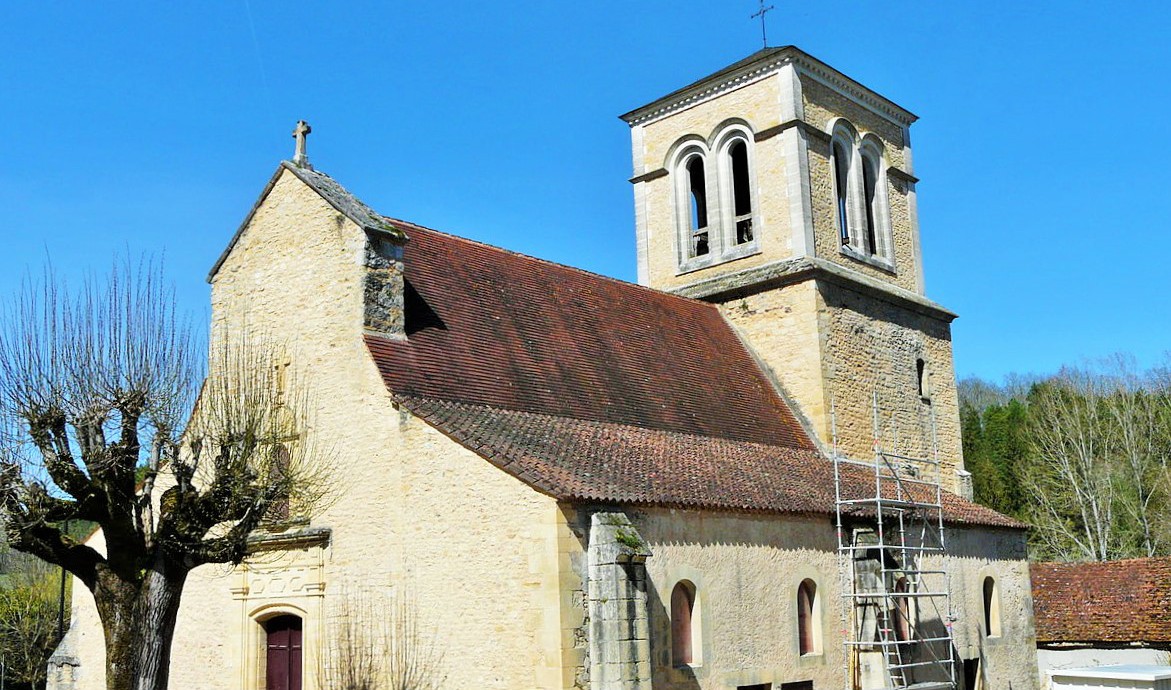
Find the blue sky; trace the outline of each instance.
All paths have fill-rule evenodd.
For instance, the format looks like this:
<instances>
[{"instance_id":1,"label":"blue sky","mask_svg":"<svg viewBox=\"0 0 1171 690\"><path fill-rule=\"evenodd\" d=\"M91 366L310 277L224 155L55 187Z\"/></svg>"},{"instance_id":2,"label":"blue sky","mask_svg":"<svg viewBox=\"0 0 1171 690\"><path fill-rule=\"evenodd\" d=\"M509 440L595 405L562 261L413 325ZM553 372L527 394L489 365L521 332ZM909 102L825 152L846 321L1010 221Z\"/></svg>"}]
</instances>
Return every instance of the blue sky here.
<instances>
[{"instance_id":1,"label":"blue sky","mask_svg":"<svg viewBox=\"0 0 1171 690\"><path fill-rule=\"evenodd\" d=\"M203 320L207 312L206 273L281 159L292 154L291 128L300 117L311 122L310 158L382 213L632 281L635 274L628 129L616 116L736 60L761 47L753 0L559 3L250 2L197 3L8 3L0 15L0 296L12 293L25 271L49 257L64 274L105 268L120 251L163 253L184 305ZM1171 41L1165 40L1169 11L1152 3L838 3L832 15L811 4L778 2L769 17L770 45L795 44L920 115L912 130L928 295L961 315L954 328L957 374L997 378L1008 372L1042 372L1122 350L1150 366L1171 348L1165 257L1171 228L1171 168L1156 136L1171 111Z\"/></svg>"}]
</instances>

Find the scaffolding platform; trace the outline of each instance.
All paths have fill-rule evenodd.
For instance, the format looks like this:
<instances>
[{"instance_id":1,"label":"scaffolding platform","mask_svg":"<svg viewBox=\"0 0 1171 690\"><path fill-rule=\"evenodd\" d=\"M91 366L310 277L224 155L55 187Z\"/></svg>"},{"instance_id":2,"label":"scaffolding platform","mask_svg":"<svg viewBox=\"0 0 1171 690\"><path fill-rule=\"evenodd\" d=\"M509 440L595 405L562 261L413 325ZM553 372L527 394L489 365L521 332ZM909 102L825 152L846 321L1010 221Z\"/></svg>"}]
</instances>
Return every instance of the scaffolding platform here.
<instances>
[{"instance_id":1,"label":"scaffolding platform","mask_svg":"<svg viewBox=\"0 0 1171 690\"><path fill-rule=\"evenodd\" d=\"M874 439L872 459L849 458L839 452L835 414L833 446L839 573L841 581L845 690L956 690L957 682L949 572L923 561L946 555L941 474L933 415L931 419L931 451L923 458L884 448L877 395L873 400ZM865 674L861 669L863 656L868 656Z\"/></svg>"}]
</instances>

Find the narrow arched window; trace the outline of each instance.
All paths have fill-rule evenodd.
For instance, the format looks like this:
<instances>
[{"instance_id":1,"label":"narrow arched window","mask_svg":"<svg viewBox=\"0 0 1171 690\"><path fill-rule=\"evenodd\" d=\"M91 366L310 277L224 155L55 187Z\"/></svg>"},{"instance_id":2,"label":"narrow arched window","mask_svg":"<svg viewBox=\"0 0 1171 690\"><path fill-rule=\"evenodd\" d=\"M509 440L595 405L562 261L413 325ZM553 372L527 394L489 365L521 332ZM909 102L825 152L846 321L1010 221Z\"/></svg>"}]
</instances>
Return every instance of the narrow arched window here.
<instances>
[{"instance_id":1,"label":"narrow arched window","mask_svg":"<svg viewBox=\"0 0 1171 690\"><path fill-rule=\"evenodd\" d=\"M923 358L916 359L916 372L918 393L921 398L929 398L929 388L927 374L926 363Z\"/></svg>"},{"instance_id":2,"label":"narrow arched window","mask_svg":"<svg viewBox=\"0 0 1171 690\"><path fill-rule=\"evenodd\" d=\"M834 186L840 238L842 245L849 245L851 240L848 206L849 208L849 172L851 157L848 147L841 140L833 140L831 154L834 177Z\"/></svg>"},{"instance_id":3,"label":"narrow arched window","mask_svg":"<svg viewBox=\"0 0 1171 690\"><path fill-rule=\"evenodd\" d=\"M690 242L689 257L695 257L707 255L710 250L708 226L708 206L705 164L703 157L695 154L688 159L685 167L687 178Z\"/></svg>"},{"instance_id":4,"label":"narrow arched window","mask_svg":"<svg viewBox=\"0 0 1171 690\"><path fill-rule=\"evenodd\" d=\"M695 652L697 615L695 608L695 587L688 581L679 581L672 590L671 601L672 661L675 666L694 664L696 659Z\"/></svg>"},{"instance_id":5,"label":"narrow arched window","mask_svg":"<svg viewBox=\"0 0 1171 690\"><path fill-rule=\"evenodd\" d=\"M1002 635L999 594L997 583L993 577L989 576L983 580L983 592L985 635L991 637L998 637Z\"/></svg>"},{"instance_id":6,"label":"narrow arched window","mask_svg":"<svg viewBox=\"0 0 1171 690\"><path fill-rule=\"evenodd\" d=\"M894 586L895 595L894 602L894 627L897 640L904 642L911 640L911 613L909 591L909 583L905 577L899 577Z\"/></svg>"},{"instance_id":7,"label":"narrow arched window","mask_svg":"<svg viewBox=\"0 0 1171 690\"><path fill-rule=\"evenodd\" d=\"M747 143L741 139L737 139L728 148L732 181L732 190L735 232L735 243L739 245L752 241L754 234L752 212L752 198Z\"/></svg>"},{"instance_id":8,"label":"narrow arched window","mask_svg":"<svg viewBox=\"0 0 1171 690\"><path fill-rule=\"evenodd\" d=\"M799 585L797 593L798 637L799 645L799 654L804 655L820 653L819 636L819 622L817 618L817 598L816 585L812 580L806 579Z\"/></svg>"},{"instance_id":9,"label":"narrow arched window","mask_svg":"<svg viewBox=\"0 0 1171 690\"><path fill-rule=\"evenodd\" d=\"M877 195L877 172L875 160L871 156L867 155L862 158L863 183L866 218L866 251L872 255L879 254L878 241L878 229L879 213Z\"/></svg>"}]
</instances>

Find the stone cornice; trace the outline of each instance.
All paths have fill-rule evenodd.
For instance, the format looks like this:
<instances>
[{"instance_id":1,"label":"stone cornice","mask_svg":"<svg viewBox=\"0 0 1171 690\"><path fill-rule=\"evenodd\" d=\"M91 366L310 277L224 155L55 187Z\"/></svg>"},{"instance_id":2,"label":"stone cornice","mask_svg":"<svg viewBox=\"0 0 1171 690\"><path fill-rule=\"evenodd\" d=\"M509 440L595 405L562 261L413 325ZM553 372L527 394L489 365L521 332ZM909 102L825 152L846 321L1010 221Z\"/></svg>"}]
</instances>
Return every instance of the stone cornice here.
<instances>
[{"instance_id":1,"label":"stone cornice","mask_svg":"<svg viewBox=\"0 0 1171 690\"><path fill-rule=\"evenodd\" d=\"M919 182L919 178L898 168L892 166L887 169L888 175L894 177L907 184L915 184Z\"/></svg>"},{"instance_id":2,"label":"stone cornice","mask_svg":"<svg viewBox=\"0 0 1171 690\"><path fill-rule=\"evenodd\" d=\"M823 62L802 52L793 61L799 72L830 88L871 111L903 127L909 126L918 119L916 115Z\"/></svg>"},{"instance_id":3,"label":"stone cornice","mask_svg":"<svg viewBox=\"0 0 1171 690\"><path fill-rule=\"evenodd\" d=\"M642 182L648 182L668 175L668 171L664 168L659 168L631 178L630 177L629 182L635 184Z\"/></svg>"},{"instance_id":4,"label":"stone cornice","mask_svg":"<svg viewBox=\"0 0 1171 690\"><path fill-rule=\"evenodd\" d=\"M874 297L905 309L947 322L954 320L957 315L923 296L897 286L862 274L824 259L813 257L800 257L776 262L730 274L695 282L670 291L676 294L712 302L725 301L808 280L821 280Z\"/></svg>"},{"instance_id":5,"label":"stone cornice","mask_svg":"<svg viewBox=\"0 0 1171 690\"><path fill-rule=\"evenodd\" d=\"M706 79L620 117L631 126L645 124L698 104L712 99L730 91L755 82L772 75L786 62L782 57L772 58L759 63L753 63L732 72L717 80Z\"/></svg>"},{"instance_id":6,"label":"stone cornice","mask_svg":"<svg viewBox=\"0 0 1171 690\"><path fill-rule=\"evenodd\" d=\"M312 547L324 547L330 542L332 530L328 527L304 527L281 532L256 532L250 535L247 540L247 546L249 553L279 550L300 549Z\"/></svg>"},{"instance_id":7,"label":"stone cornice","mask_svg":"<svg viewBox=\"0 0 1171 690\"><path fill-rule=\"evenodd\" d=\"M771 76L787 65L793 64L799 72L900 126L908 126L916 120L917 116L830 66L794 47L787 47L762 51L758 58L745 60L743 64L728 68L621 116L631 126L644 125L719 96L730 91Z\"/></svg>"}]
</instances>

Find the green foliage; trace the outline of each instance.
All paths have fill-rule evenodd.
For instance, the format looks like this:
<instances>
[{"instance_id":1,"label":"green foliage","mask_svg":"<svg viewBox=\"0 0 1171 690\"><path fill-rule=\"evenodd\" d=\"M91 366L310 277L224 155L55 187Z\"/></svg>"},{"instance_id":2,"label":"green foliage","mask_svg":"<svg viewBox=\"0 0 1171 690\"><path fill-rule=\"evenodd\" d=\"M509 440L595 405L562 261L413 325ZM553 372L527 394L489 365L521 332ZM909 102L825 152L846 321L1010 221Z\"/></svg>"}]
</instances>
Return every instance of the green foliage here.
<instances>
[{"instance_id":1,"label":"green foliage","mask_svg":"<svg viewBox=\"0 0 1171 690\"><path fill-rule=\"evenodd\" d=\"M1093 368L1067 369L1052 377L1012 377L1004 387L971 378L960 383L962 442L966 467L972 474L975 501L1032 524L1031 549L1034 559L1099 560L1171 554L1171 379L1165 370L1139 372L1123 357Z\"/></svg>"},{"instance_id":2,"label":"green foliage","mask_svg":"<svg viewBox=\"0 0 1171 690\"><path fill-rule=\"evenodd\" d=\"M1017 399L1010 399L1004 404L988 404L981 413L972 405L966 402L961 405L962 441L966 466L973 476L973 488L976 501L1005 514L1022 519L1026 518L1027 498L1023 488L1024 472L1028 465L1031 450L1027 428L1028 423L1027 406Z\"/></svg>"},{"instance_id":3,"label":"green foliage","mask_svg":"<svg viewBox=\"0 0 1171 690\"><path fill-rule=\"evenodd\" d=\"M0 590L0 654L5 664L6 686L7 690L19 690L45 687L47 661L58 641L57 635L60 575L50 574L10 576Z\"/></svg>"},{"instance_id":4,"label":"green foliage","mask_svg":"<svg viewBox=\"0 0 1171 690\"><path fill-rule=\"evenodd\" d=\"M641 540L634 532L623 529L617 529L615 535L616 541L632 549L642 549L644 546Z\"/></svg>"}]
</instances>

